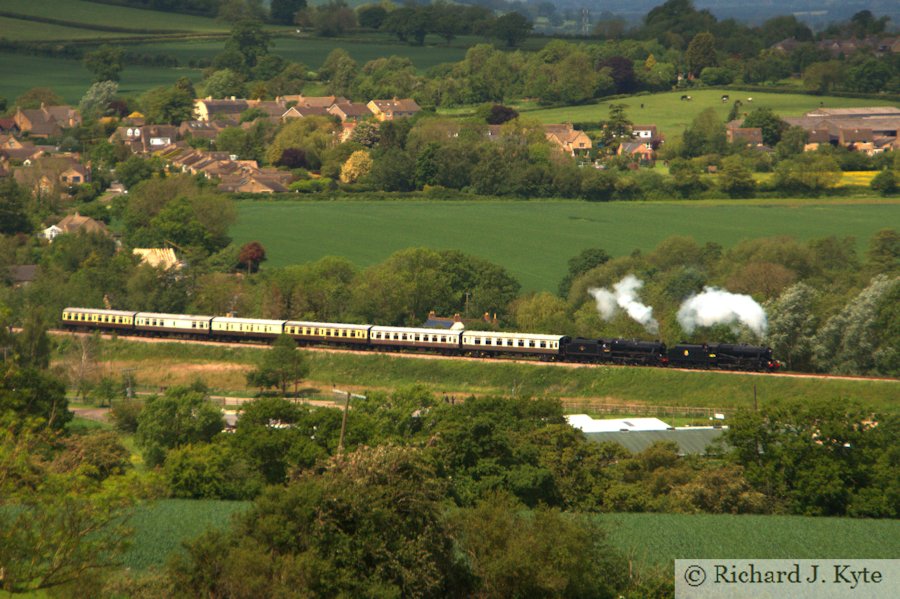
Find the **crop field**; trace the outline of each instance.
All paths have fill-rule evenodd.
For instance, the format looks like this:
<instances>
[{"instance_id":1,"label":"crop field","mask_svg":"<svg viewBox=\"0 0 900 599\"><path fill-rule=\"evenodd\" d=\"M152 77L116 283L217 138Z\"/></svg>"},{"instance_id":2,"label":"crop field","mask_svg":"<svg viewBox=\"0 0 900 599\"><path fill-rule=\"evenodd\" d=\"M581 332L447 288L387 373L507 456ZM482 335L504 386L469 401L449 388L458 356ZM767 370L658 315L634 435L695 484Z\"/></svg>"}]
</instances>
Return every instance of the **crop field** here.
<instances>
[{"instance_id":1,"label":"crop field","mask_svg":"<svg viewBox=\"0 0 900 599\"><path fill-rule=\"evenodd\" d=\"M4 12L20 15L42 17L82 24L133 29L171 31L225 32L229 29L226 23L211 18L95 3L82 0L3 0L1 7ZM50 36L42 39L55 39ZM12 39L18 39L8 35Z\"/></svg>"},{"instance_id":2,"label":"crop field","mask_svg":"<svg viewBox=\"0 0 900 599\"><path fill-rule=\"evenodd\" d=\"M77 104L92 82L92 77L81 61L4 53L0 53L0 97L6 97L11 103L14 99L32 87L50 87L67 102ZM153 87L172 84L179 76L187 76L198 82L201 77L200 70L184 68L151 67L128 65L122 70L119 92L124 95L132 94L137 95Z\"/></svg>"},{"instance_id":3,"label":"crop field","mask_svg":"<svg viewBox=\"0 0 900 599\"><path fill-rule=\"evenodd\" d=\"M755 392L760 404L782 399L852 398L874 410L896 412L900 407L895 403L900 382L704 372L687 372L655 368L623 367L562 367L537 363L514 363L502 360L480 361L439 358L411 359L375 354L357 354L346 352L307 352L311 372L304 384L308 393L330 393L333 384L365 391L390 390L406 385L421 384L438 393L449 393L459 396L492 394L563 398L569 404L622 403L657 406L704 407L734 410L753 406ZM139 389L155 390L161 387L201 380L208 384L213 395L252 396L256 390L246 387L245 372L260 359L262 349L205 345L137 342L121 339L103 342L101 353L112 377L125 368L134 368Z\"/></svg>"},{"instance_id":4,"label":"crop field","mask_svg":"<svg viewBox=\"0 0 900 599\"><path fill-rule=\"evenodd\" d=\"M703 243L711 240L729 248L742 239L786 235L802 240L831 236L856 236L861 252L875 232L900 221L900 201L870 200L849 201L797 200L760 201L634 202L592 203L573 201L419 201L247 201L238 203L239 218L231 233L237 244L257 240L266 247L269 266L282 266L313 261L328 255L345 256L360 267L377 263L401 248L423 246L438 249L458 249L504 266L529 290L555 290L565 272L567 260L587 247L601 247L614 256L630 254L634 249L650 250L670 235L688 235Z\"/></svg>"},{"instance_id":5,"label":"crop field","mask_svg":"<svg viewBox=\"0 0 900 599\"><path fill-rule=\"evenodd\" d=\"M610 543L635 562L638 568L671 568L674 558L784 558L807 559L840 557L845 558L894 558L900 551L900 521L833 518L811 518L795 516L760 516L653 514L621 514L594 515L608 535ZM171 553L178 550L183 542L194 538L209 528L226 528L232 515L249 508L249 502L173 500L169 499L139 507L131 521L135 532L131 549L124 556L125 566L137 570L162 566Z\"/></svg>"},{"instance_id":6,"label":"crop field","mask_svg":"<svg viewBox=\"0 0 900 599\"><path fill-rule=\"evenodd\" d=\"M124 556L123 565L127 568L142 570L152 566L161 567L172 553L179 550L182 542L191 540L211 528L222 529L227 527L233 514L247 509L251 505L247 502L167 499L138 507L129 523L134 530L134 541Z\"/></svg>"},{"instance_id":7,"label":"crop field","mask_svg":"<svg viewBox=\"0 0 900 599\"><path fill-rule=\"evenodd\" d=\"M83 40L122 37L122 33L100 31L31 21L0 16L0 36L13 41L23 41L28 42L50 40Z\"/></svg>"},{"instance_id":8,"label":"crop field","mask_svg":"<svg viewBox=\"0 0 900 599\"><path fill-rule=\"evenodd\" d=\"M740 99L743 103L742 111L748 113L756 108L764 107L772 109L781 116L801 116L806 112L822 106L831 108L871 106L898 106L898 103L886 100L815 96L800 94L762 93L735 90L707 89L663 93L637 96L590 105L530 110L522 113L543 123L581 122L593 122L608 119L608 107L610 103L626 104L626 115L634 124L655 124L664 135L680 135L683 131L702 110L713 107L723 121L728 115L734 101ZM690 94L693 99L689 102L679 100L683 94ZM723 103L720 97L724 94L730 95L730 102ZM752 102L747 101L752 96Z\"/></svg>"},{"instance_id":9,"label":"crop field","mask_svg":"<svg viewBox=\"0 0 900 599\"><path fill-rule=\"evenodd\" d=\"M819 518L792 516L648 514L600 514L596 518L607 532L609 541L637 563L638 568L655 567L670 574L675 559L685 558L806 559L844 558L867 559L894 559L900 552L900 521L839 518Z\"/></svg>"}]
</instances>

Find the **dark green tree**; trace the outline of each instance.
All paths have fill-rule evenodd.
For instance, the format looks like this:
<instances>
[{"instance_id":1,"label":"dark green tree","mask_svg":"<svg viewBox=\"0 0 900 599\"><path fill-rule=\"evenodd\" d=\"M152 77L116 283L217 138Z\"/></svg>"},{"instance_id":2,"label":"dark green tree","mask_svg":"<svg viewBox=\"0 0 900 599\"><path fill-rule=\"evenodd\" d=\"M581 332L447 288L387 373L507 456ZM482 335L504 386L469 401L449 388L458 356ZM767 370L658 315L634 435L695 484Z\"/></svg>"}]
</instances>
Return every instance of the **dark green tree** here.
<instances>
[{"instance_id":1,"label":"dark green tree","mask_svg":"<svg viewBox=\"0 0 900 599\"><path fill-rule=\"evenodd\" d=\"M770 108L759 108L752 111L740 126L753 128L758 126L762 131L763 142L770 147L774 147L781 139L783 133L788 129L789 125L784 121Z\"/></svg>"},{"instance_id":2,"label":"dark green tree","mask_svg":"<svg viewBox=\"0 0 900 599\"><path fill-rule=\"evenodd\" d=\"M0 233L7 235L13 235L19 233L32 233L33 227L27 212L27 206L29 199L28 191L18 185L13 177L2 177L0 181Z\"/></svg>"},{"instance_id":3,"label":"dark green tree","mask_svg":"<svg viewBox=\"0 0 900 599\"><path fill-rule=\"evenodd\" d=\"M715 47L716 41L714 36L708 32L697 33L691 41L686 51L685 56L690 72L699 77L702 70L707 67L713 67L717 65L717 60Z\"/></svg>"},{"instance_id":4,"label":"dark green tree","mask_svg":"<svg viewBox=\"0 0 900 599\"><path fill-rule=\"evenodd\" d=\"M141 95L139 99L139 104L148 123L163 124L179 124L183 121L193 119L193 106L194 96L185 89L177 85L172 87L166 86L154 88Z\"/></svg>"},{"instance_id":5,"label":"dark green tree","mask_svg":"<svg viewBox=\"0 0 900 599\"><path fill-rule=\"evenodd\" d=\"M268 54L272 42L270 34L265 30L259 21L251 20L242 20L237 22L232 26L229 37L225 44L225 52L235 52L243 58L244 73L255 67L259 59Z\"/></svg>"},{"instance_id":6,"label":"dark green tree","mask_svg":"<svg viewBox=\"0 0 900 599\"><path fill-rule=\"evenodd\" d=\"M533 25L526 17L517 12L510 12L498 18L489 26L490 35L495 38L499 39L505 43L507 47L514 47L522 43L528 36L531 32Z\"/></svg>"},{"instance_id":7,"label":"dark green tree","mask_svg":"<svg viewBox=\"0 0 900 599\"><path fill-rule=\"evenodd\" d=\"M29 419L38 419L40 426L61 431L73 416L69 410L63 382L48 372L33 368L21 368L11 360L0 363L0 416L15 424L13 430L25 426L30 426Z\"/></svg>"},{"instance_id":8,"label":"dark green tree","mask_svg":"<svg viewBox=\"0 0 900 599\"><path fill-rule=\"evenodd\" d=\"M223 421L221 409L210 401L205 386L196 385L169 388L163 396L155 396L148 399L138 418L138 425L136 439L146 463L151 467L163 464L168 450L190 444L208 442L223 429Z\"/></svg>"},{"instance_id":9,"label":"dark green tree","mask_svg":"<svg viewBox=\"0 0 900 599\"><path fill-rule=\"evenodd\" d=\"M270 4L270 18L273 22L285 25L290 25L294 24L294 17L297 12L307 7L307 0L272 0Z\"/></svg>"},{"instance_id":10,"label":"dark green tree","mask_svg":"<svg viewBox=\"0 0 900 599\"><path fill-rule=\"evenodd\" d=\"M282 395L286 395L288 386L292 384L296 388L300 381L308 375L309 367L303 353L297 350L297 343L289 335L280 335L275 341L271 349L265 353L257 370L247 374L248 378L262 376L262 378L253 378L254 381L264 380L271 383L280 388Z\"/></svg>"},{"instance_id":11,"label":"dark green tree","mask_svg":"<svg viewBox=\"0 0 900 599\"><path fill-rule=\"evenodd\" d=\"M441 507L444 491L443 484L419 450L386 446L361 449L348 457L328 463L321 474L303 473L286 487L270 487L240 519L232 533L211 533L192 543L168 571L173 587L196 596L288 596L301 589L320 597L363 596L439 598L471 596L471 587L461 555L453 544Z\"/></svg>"},{"instance_id":12,"label":"dark green tree","mask_svg":"<svg viewBox=\"0 0 900 599\"><path fill-rule=\"evenodd\" d=\"M578 277L592 269L602 265L609 261L611 257L605 250L598 248L586 248L576 255L569 259L567 266L567 272L559 286L559 293L560 297L567 298L573 281Z\"/></svg>"},{"instance_id":13,"label":"dark green tree","mask_svg":"<svg viewBox=\"0 0 900 599\"><path fill-rule=\"evenodd\" d=\"M118 82L120 78L120 74L124 66L123 58L124 53L121 48L103 44L95 51L86 53L84 59L84 66L93 74L94 82L111 81Z\"/></svg>"}]
</instances>

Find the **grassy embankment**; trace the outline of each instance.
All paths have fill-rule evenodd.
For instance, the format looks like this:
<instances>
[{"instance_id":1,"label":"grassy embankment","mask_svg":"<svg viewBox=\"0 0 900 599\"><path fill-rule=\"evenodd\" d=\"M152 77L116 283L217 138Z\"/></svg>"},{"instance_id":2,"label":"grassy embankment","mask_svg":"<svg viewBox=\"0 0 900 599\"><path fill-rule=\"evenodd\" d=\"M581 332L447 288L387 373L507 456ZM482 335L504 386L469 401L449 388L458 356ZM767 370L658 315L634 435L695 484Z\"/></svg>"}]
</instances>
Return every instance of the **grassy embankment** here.
<instances>
[{"instance_id":1,"label":"grassy embankment","mask_svg":"<svg viewBox=\"0 0 900 599\"><path fill-rule=\"evenodd\" d=\"M406 200L321 202L301 201L248 201L239 203L239 219L230 233L238 245L256 239L266 247L268 259L264 266L282 266L313 261L327 255L345 256L360 267L380 262L399 249L421 246L439 249L458 249L504 266L522 283L524 290L554 290L566 271L567 260L589 246L603 248L613 256L627 255L636 249L649 251L665 238L675 235L691 236L701 243L716 242L727 248L744 239L783 235L805 240L830 236L855 236L861 254L874 232L900 221L900 201L876 198L833 200L750 200L592 203L560 200L522 201L499 200L437 201Z\"/></svg>"},{"instance_id":2,"label":"grassy embankment","mask_svg":"<svg viewBox=\"0 0 900 599\"><path fill-rule=\"evenodd\" d=\"M706 372L685 372L655 368L619 367L562 367L537 363L513 363L506 361L478 361L435 358L410 359L376 354L308 352L311 370L303 392L328 396L333 386L361 391L390 390L404 385L423 384L438 394L459 396L489 394L560 397L577 412L593 404L626 404L647 407L699 407L732 410L753 407L754 388L760 405L780 399L811 399L824 398L855 399L876 410L895 412L899 381L831 380L785 376ZM256 390L246 386L245 374L260 358L261 348L234 348L206 345L161 343L151 344L119 339L102 343L100 357L107 374L118 377L124 368L134 368L139 389L150 391L199 379L209 385L214 395L251 397Z\"/></svg>"}]
</instances>

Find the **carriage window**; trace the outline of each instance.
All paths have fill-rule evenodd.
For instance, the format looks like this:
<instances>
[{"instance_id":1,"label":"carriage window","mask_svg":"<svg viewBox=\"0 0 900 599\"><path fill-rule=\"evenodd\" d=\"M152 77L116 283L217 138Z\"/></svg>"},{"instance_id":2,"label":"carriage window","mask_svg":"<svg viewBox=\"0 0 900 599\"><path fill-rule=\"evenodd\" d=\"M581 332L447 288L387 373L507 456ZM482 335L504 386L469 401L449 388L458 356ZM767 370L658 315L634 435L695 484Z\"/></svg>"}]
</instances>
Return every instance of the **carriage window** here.
<instances>
[{"instance_id":1,"label":"carriage window","mask_svg":"<svg viewBox=\"0 0 900 599\"><path fill-rule=\"evenodd\" d=\"M524 341L519 339L517 343L518 347L524 347L525 345Z\"/></svg>"},{"instance_id":2,"label":"carriage window","mask_svg":"<svg viewBox=\"0 0 900 599\"><path fill-rule=\"evenodd\" d=\"M540 347L542 348L546 348L547 346L545 341L541 341L540 343Z\"/></svg>"}]
</instances>

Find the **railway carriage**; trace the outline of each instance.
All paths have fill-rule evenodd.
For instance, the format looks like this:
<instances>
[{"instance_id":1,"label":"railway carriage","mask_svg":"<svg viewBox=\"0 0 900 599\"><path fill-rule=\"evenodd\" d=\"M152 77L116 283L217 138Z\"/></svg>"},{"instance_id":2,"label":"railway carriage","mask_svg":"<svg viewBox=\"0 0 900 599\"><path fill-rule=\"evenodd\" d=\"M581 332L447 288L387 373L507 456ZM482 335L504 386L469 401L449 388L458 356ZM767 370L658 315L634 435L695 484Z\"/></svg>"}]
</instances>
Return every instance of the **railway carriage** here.
<instances>
[{"instance_id":1,"label":"railway carriage","mask_svg":"<svg viewBox=\"0 0 900 599\"><path fill-rule=\"evenodd\" d=\"M411 348L440 350L446 353L458 353L460 349L460 339L462 334L460 330L440 329L430 329L380 326L372 326L369 331L369 344L374 347L406 349Z\"/></svg>"},{"instance_id":2,"label":"railway carriage","mask_svg":"<svg viewBox=\"0 0 900 599\"><path fill-rule=\"evenodd\" d=\"M592 363L610 363L693 368L775 372L782 366L773 356L770 348L750 345L718 343L700 344L679 344L668 348L659 341L571 338L567 336L509 332L414 328L349 324L172 314L69 307L62 311L63 327L72 330L95 330L167 336L184 336L226 340L243 339L269 341L284 333L305 344L325 344L398 350L414 350L438 352L446 355L505 356L521 357L534 356L546 361L559 360Z\"/></svg>"},{"instance_id":3,"label":"railway carriage","mask_svg":"<svg viewBox=\"0 0 900 599\"><path fill-rule=\"evenodd\" d=\"M373 326L367 325L297 321L287 321L284 325L284 333L291 336L300 343L328 343L365 346L369 341L369 331Z\"/></svg>"},{"instance_id":4,"label":"railway carriage","mask_svg":"<svg viewBox=\"0 0 900 599\"><path fill-rule=\"evenodd\" d=\"M135 330L155 334L168 334L209 337L211 325L212 316L140 312L135 315Z\"/></svg>"},{"instance_id":5,"label":"railway carriage","mask_svg":"<svg viewBox=\"0 0 900 599\"><path fill-rule=\"evenodd\" d=\"M532 334L509 332L483 331L464 331L462 335L462 350L467 353L484 356L509 355L536 355L544 359L558 359L563 355L562 351L570 337L558 335Z\"/></svg>"},{"instance_id":6,"label":"railway carriage","mask_svg":"<svg viewBox=\"0 0 900 599\"><path fill-rule=\"evenodd\" d=\"M223 338L258 339L274 339L283 333L285 320L273 320L227 317L214 317L211 322L211 336Z\"/></svg>"},{"instance_id":7,"label":"railway carriage","mask_svg":"<svg viewBox=\"0 0 900 599\"><path fill-rule=\"evenodd\" d=\"M62 317L63 327L76 329L80 328L95 329L132 330L134 325L135 312L114 310L68 307L63 310Z\"/></svg>"}]
</instances>

